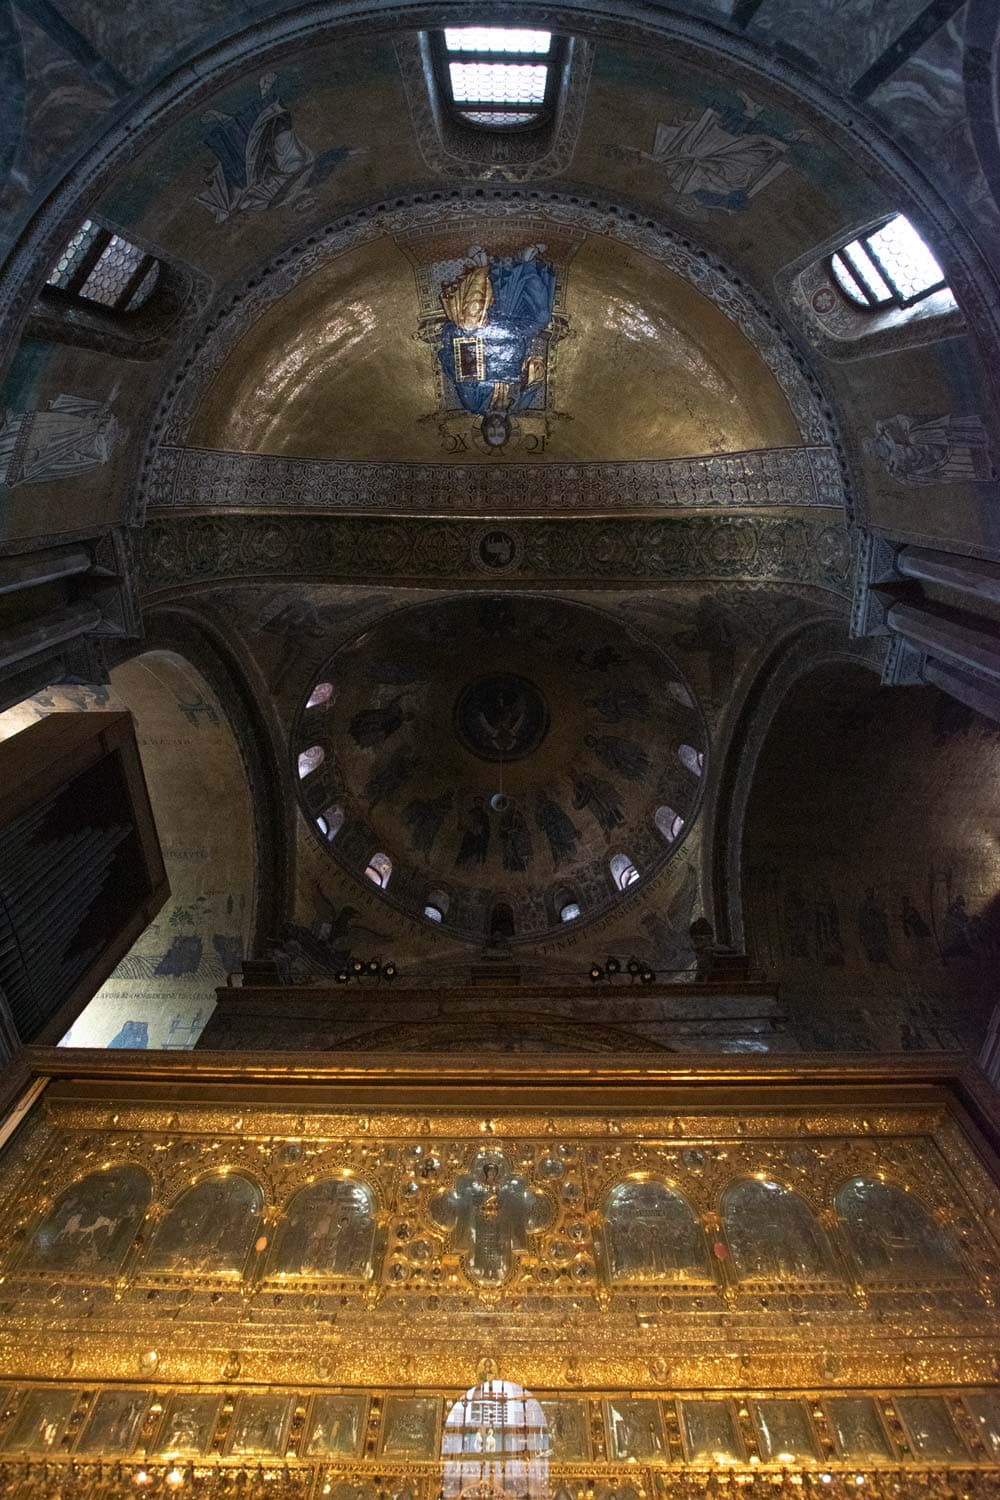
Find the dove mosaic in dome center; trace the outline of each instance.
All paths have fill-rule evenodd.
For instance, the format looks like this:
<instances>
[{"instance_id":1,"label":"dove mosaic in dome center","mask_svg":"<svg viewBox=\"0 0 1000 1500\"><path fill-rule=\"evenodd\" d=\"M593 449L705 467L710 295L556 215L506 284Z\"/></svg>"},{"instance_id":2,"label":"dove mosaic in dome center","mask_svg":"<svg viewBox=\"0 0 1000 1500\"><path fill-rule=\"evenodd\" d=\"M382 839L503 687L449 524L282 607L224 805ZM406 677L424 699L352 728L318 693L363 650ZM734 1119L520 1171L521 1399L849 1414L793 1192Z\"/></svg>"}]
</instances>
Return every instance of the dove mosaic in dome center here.
<instances>
[{"instance_id":1,"label":"dove mosaic in dome center","mask_svg":"<svg viewBox=\"0 0 1000 1500\"><path fill-rule=\"evenodd\" d=\"M650 640L605 611L557 600L477 594L398 611L337 650L317 675L294 729L295 768L303 812L331 857L361 880L372 882L390 904L471 940L537 940L598 916L652 877L679 848L698 808L708 742L701 712L679 668Z\"/></svg>"}]
</instances>

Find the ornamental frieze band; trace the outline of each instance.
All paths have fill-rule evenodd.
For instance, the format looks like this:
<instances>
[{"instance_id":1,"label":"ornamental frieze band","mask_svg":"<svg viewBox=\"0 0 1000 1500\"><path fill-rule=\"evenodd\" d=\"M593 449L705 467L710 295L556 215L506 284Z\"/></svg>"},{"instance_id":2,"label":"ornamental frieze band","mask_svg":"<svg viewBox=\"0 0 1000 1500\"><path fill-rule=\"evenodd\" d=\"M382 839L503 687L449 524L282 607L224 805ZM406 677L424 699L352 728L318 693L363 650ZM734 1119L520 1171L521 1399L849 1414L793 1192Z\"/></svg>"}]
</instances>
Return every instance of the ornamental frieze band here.
<instances>
[{"instance_id":1,"label":"ornamental frieze band","mask_svg":"<svg viewBox=\"0 0 1000 1500\"><path fill-rule=\"evenodd\" d=\"M833 448L821 446L769 449L659 461L595 463L529 463L496 465L408 464L323 460L164 446L158 452L146 491L149 510L231 510L476 514L654 512L666 509L723 509L820 506L844 506L842 474Z\"/></svg>"}]
</instances>

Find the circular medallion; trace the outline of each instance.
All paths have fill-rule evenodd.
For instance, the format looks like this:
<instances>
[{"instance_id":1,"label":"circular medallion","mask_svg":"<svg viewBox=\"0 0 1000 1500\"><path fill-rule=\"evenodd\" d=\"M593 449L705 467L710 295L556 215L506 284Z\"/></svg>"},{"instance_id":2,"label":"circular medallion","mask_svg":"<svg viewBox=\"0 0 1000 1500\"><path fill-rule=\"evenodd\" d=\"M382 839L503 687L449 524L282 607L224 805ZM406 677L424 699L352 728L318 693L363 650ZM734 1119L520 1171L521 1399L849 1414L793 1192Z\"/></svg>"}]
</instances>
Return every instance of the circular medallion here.
<instances>
[{"instance_id":1,"label":"circular medallion","mask_svg":"<svg viewBox=\"0 0 1000 1500\"><path fill-rule=\"evenodd\" d=\"M520 556L521 547L518 538L510 531L504 528L494 527L478 534L473 544L473 558L476 565L485 571L494 573L501 572L513 566Z\"/></svg>"},{"instance_id":2,"label":"circular medallion","mask_svg":"<svg viewBox=\"0 0 1000 1500\"><path fill-rule=\"evenodd\" d=\"M545 738L549 723L548 707L539 688L526 678L512 673L498 672L475 679L460 690L454 705L454 726L459 739L466 748L482 759L495 762L519 760L535 751Z\"/></svg>"}]
</instances>

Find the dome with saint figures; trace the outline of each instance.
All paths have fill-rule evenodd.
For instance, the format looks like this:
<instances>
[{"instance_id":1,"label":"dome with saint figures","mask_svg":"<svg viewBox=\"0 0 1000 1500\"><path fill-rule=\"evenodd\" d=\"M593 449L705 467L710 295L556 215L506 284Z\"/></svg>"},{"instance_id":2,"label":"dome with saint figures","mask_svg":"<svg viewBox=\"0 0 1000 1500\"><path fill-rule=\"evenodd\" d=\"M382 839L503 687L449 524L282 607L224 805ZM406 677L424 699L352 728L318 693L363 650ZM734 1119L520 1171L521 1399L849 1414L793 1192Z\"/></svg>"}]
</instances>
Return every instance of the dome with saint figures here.
<instances>
[{"instance_id":1,"label":"dome with saint figures","mask_svg":"<svg viewBox=\"0 0 1000 1500\"><path fill-rule=\"evenodd\" d=\"M610 612L554 598L480 594L455 597L395 613L345 644L319 669L299 712L293 736L294 772L303 813L333 860L380 891L388 903L474 942L516 942L568 931L606 912L658 872L682 844L697 812L705 776L708 741L701 709L678 667L650 640Z\"/></svg>"}]
</instances>

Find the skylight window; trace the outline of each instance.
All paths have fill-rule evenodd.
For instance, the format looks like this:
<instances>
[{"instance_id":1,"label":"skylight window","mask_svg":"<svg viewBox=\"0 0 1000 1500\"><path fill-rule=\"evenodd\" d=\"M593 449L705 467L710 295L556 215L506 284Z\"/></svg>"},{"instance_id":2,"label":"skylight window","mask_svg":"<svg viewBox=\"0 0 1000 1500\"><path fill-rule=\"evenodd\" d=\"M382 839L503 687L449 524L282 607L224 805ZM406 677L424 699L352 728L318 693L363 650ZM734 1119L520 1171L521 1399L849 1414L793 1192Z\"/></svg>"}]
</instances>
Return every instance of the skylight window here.
<instances>
[{"instance_id":1,"label":"skylight window","mask_svg":"<svg viewBox=\"0 0 1000 1500\"><path fill-rule=\"evenodd\" d=\"M548 55L551 47L551 33L547 31L512 28L479 27L445 28L445 41L448 52L514 53Z\"/></svg>"},{"instance_id":2,"label":"skylight window","mask_svg":"<svg viewBox=\"0 0 1000 1500\"><path fill-rule=\"evenodd\" d=\"M947 290L944 272L925 241L905 216L897 215L879 228L848 243L831 257L830 269L842 293L855 305L872 310L893 306L906 308L938 291Z\"/></svg>"},{"instance_id":3,"label":"skylight window","mask_svg":"<svg viewBox=\"0 0 1000 1500\"><path fill-rule=\"evenodd\" d=\"M47 278L47 287L119 313L135 311L145 303L155 289L159 279L159 262L130 241L87 218L70 238Z\"/></svg>"},{"instance_id":4,"label":"skylight window","mask_svg":"<svg viewBox=\"0 0 1000 1500\"><path fill-rule=\"evenodd\" d=\"M544 64L522 64L486 62L462 62L451 60L449 66L453 96L456 103L527 105L540 106L544 100L548 70Z\"/></svg>"},{"instance_id":5,"label":"skylight window","mask_svg":"<svg viewBox=\"0 0 1000 1500\"><path fill-rule=\"evenodd\" d=\"M480 127L502 129L529 126L538 122L551 105L554 77L552 32L517 28L465 27L444 29L442 78L449 98L461 120Z\"/></svg>"}]
</instances>

